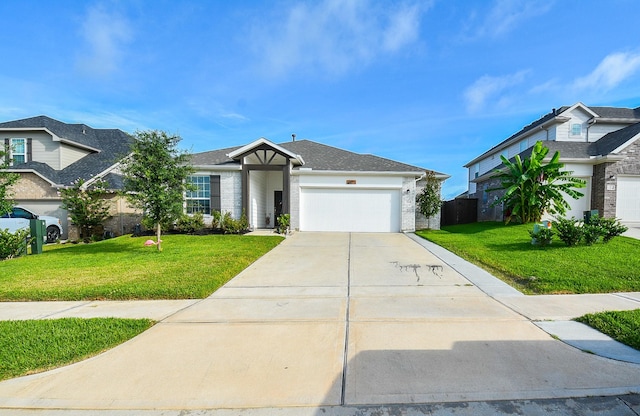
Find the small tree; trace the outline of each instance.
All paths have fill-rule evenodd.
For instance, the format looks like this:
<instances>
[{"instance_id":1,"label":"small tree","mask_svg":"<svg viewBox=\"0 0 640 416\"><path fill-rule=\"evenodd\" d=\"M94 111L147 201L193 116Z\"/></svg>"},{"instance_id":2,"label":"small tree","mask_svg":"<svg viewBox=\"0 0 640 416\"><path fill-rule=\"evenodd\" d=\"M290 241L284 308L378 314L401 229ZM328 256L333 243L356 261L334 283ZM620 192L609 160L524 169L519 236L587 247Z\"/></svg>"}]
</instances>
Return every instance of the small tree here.
<instances>
[{"instance_id":1,"label":"small tree","mask_svg":"<svg viewBox=\"0 0 640 416\"><path fill-rule=\"evenodd\" d=\"M425 181L425 185L421 192L416 195L416 200L419 211L421 213L428 219L437 214L441 208L442 202L440 195L440 182L433 171L427 171L424 179Z\"/></svg>"},{"instance_id":2,"label":"small tree","mask_svg":"<svg viewBox=\"0 0 640 416\"><path fill-rule=\"evenodd\" d=\"M70 188L60 189L60 194L62 198L62 208L67 210L72 221L75 224L80 228L80 237L86 239L92 236L94 227L101 225L106 219L110 218L109 207L108 203L104 198L108 193L107 189L108 185L104 180L98 180L89 186L85 186L86 181L83 179L77 179Z\"/></svg>"},{"instance_id":3,"label":"small tree","mask_svg":"<svg viewBox=\"0 0 640 416\"><path fill-rule=\"evenodd\" d=\"M11 211L13 205L13 201L11 198L11 186L15 184L19 178L19 174L8 172L6 170L9 166L9 161L8 154L5 152L0 150L0 215L3 215Z\"/></svg>"},{"instance_id":4,"label":"small tree","mask_svg":"<svg viewBox=\"0 0 640 416\"><path fill-rule=\"evenodd\" d=\"M186 181L188 176L193 172L193 168L189 165L189 155L176 149L181 139L178 135L171 136L161 131L154 130L150 131L136 132L130 155L122 161L122 169L125 178L124 187L128 201L135 207L141 209L146 217L155 224L157 236L157 249L161 252L161 224L171 223L181 216L183 212L183 193L190 188Z\"/></svg>"},{"instance_id":5,"label":"small tree","mask_svg":"<svg viewBox=\"0 0 640 416\"><path fill-rule=\"evenodd\" d=\"M551 214L563 215L570 206L565 199L565 194L577 200L584 195L573 188L582 188L586 186L586 182L581 179L572 177L570 171L560 171L565 165L559 162L560 154L557 150L549 162L545 164L544 160L550 150L539 141L533 146L531 156L523 161L517 154L512 162L505 157L500 156L505 168L500 170L496 170L496 177L502 182L500 187L489 189L487 191L505 190L505 194L492 204L504 203L506 208L523 223L535 222L540 221L541 217L545 211Z\"/></svg>"}]
</instances>

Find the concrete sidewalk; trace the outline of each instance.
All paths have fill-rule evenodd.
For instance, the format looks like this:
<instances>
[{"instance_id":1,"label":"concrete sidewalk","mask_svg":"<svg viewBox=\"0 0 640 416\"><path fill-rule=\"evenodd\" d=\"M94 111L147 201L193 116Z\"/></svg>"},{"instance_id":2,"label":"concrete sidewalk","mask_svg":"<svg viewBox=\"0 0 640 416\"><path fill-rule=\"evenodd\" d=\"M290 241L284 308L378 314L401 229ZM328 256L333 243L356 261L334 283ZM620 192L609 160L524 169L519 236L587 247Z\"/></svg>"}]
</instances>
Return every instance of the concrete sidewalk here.
<instances>
[{"instance_id":1,"label":"concrete sidewalk","mask_svg":"<svg viewBox=\"0 0 640 416\"><path fill-rule=\"evenodd\" d=\"M46 408L50 415L61 409L91 410L91 414L170 414L189 409L195 414L272 414L373 414L383 407L421 414L426 408L405 403L445 403L479 401L473 408L498 409L502 404L487 401L508 399L512 409L570 402L561 398L640 393L640 366L587 354L552 338L531 320L561 318L608 308L634 309L640 307L638 293L569 298L566 304L553 298L524 296L455 256L402 234L363 234L297 233L267 254L206 300L162 304L159 324L125 344L92 359L56 370L0 383L0 408L14 413ZM43 303L40 317L107 312L113 303L63 304L58 314ZM632 410L636 397L615 400L616 404ZM430 406L430 410L455 409L455 404ZM587 399L574 401L580 409ZM136 308L135 304L120 303L122 307ZM553 402L529 401L554 398Z\"/></svg>"}]
</instances>

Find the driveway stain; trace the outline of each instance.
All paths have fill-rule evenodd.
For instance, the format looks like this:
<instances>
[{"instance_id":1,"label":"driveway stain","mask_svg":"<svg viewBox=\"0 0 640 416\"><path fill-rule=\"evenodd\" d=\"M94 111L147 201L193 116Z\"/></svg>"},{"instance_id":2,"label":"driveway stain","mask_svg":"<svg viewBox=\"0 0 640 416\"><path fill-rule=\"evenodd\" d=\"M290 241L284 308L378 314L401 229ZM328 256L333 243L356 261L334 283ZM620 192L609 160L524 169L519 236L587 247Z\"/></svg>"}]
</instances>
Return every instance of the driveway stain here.
<instances>
[{"instance_id":1,"label":"driveway stain","mask_svg":"<svg viewBox=\"0 0 640 416\"><path fill-rule=\"evenodd\" d=\"M403 272L410 272L412 269L417 279L416 282L419 283L421 278L420 274L419 274L418 270L422 268L423 266L419 264L400 264L397 260L392 262L396 268L398 268ZM440 278L442 277L443 267L442 265L424 265L425 269Z\"/></svg>"}]
</instances>

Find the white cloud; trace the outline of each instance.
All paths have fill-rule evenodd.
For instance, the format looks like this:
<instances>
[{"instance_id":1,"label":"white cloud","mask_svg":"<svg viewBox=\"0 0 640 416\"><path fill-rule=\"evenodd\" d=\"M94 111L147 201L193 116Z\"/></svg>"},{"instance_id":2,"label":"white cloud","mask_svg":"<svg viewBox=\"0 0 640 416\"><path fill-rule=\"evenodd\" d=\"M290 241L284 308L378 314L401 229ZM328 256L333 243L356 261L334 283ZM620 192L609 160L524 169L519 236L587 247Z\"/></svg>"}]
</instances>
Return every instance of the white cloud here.
<instances>
[{"instance_id":1,"label":"white cloud","mask_svg":"<svg viewBox=\"0 0 640 416\"><path fill-rule=\"evenodd\" d=\"M269 75L282 76L294 71L310 70L325 72L332 74L341 74L355 67L365 65L384 53L394 53L415 42L418 38L421 16L428 7L424 3L403 4L387 9L378 6L370 0L325 0L318 3L312 2L300 3L285 11L283 19L270 19L285 23L276 25L263 25L253 31L252 43L263 61Z\"/></svg>"},{"instance_id":2,"label":"white cloud","mask_svg":"<svg viewBox=\"0 0 640 416\"><path fill-rule=\"evenodd\" d=\"M512 31L525 20L547 13L553 6L553 1L537 2L526 0L496 0L482 23L476 28L471 30L473 34L471 38L489 37L496 38L504 35Z\"/></svg>"},{"instance_id":3,"label":"white cloud","mask_svg":"<svg viewBox=\"0 0 640 416\"><path fill-rule=\"evenodd\" d=\"M503 93L510 88L521 83L527 75L528 71L524 70L516 73L499 77L495 77L486 75L481 77L465 90L464 97L468 111L472 113L476 113L483 109L487 106L489 101L491 101L501 106L509 105L510 99Z\"/></svg>"},{"instance_id":4,"label":"white cloud","mask_svg":"<svg viewBox=\"0 0 640 416\"><path fill-rule=\"evenodd\" d=\"M580 91L583 90L594 89L602 91L606 91L615 87L625 80L635 75L640 69L640 53L614 53L605 57L591 73L585 76L577 78L573 83L573 88Z\"/></svg>"},{"instance_id":5,"label":"white cloud","mask_svg":"<svg viewBox=\"0 0 640 416\"><path fill-rule=\"evenodd\" d=\"M133 36L128 20L115 12L107 9L101 4L88 9L80 30L83 39L86 44L86 48L77 58L77 65L83 71L94 76L105 76L117 71L124 55L124 48Z\"/></svg>"}]
</instances>

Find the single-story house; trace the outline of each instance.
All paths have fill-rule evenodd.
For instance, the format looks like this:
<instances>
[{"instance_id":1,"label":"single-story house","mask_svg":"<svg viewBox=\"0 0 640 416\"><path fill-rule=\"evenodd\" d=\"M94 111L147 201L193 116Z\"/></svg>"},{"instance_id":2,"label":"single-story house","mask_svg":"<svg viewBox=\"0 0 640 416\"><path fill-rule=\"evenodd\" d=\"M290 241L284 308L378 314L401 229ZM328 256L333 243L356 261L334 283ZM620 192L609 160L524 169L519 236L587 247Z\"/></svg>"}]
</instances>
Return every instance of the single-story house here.
<instances>
[{"instance_id":1,"label":"single-story house","mask_svg":"<svg viewBox=\"0 0 640 416\"><path fill-rule=\"evenodd\" d=\"M4 143L4 148L9 166L7 170L20 174L20 179L12 189L15 202L41 215L60 217L65 234L61 238L68 238L67 231L70 227L67 221L67 212L60 207L62 201L57 189L71 186L78 179L84 179L87 185L98 178L104 179L112 190L122 189L122 178L117 171L118 161L129 152L133 137L119 129L95 129L83 124L68 124L43 115L29 118L0 123L0 143ZM139 219L122 199L114 193L110 196L111 210L114 217L104 226L118 234L130 232L133 226Z\"/></svg>"},{"instance_id":2,"label":"single-story house","mask_svg":"<svg viewBox=\"0 0 640 416\"><path fill-rule=\"evenodd\" d=\"M289 213L291 229L306 231L351 231L390 232L411 231L422 228L439 228L439 215L426 219L416 209L416 197L427 169L367 154L355 153L307 140L291 141L279 144L261 138L247 145L193 154L192 163L196 170L190 180L198 190L185 194L185 212L192 213L199 211L208 216L216 210L236 218L246 213L251 228L273 228L279 214ZM30 118L0 123L0 135L11 162L8 170L20 174L20 179L13 189L13 198L19 204L40 214L60 217L65 230L69 229L66 211L60 208L61 200L58 189L70 186L79 178L86 180L88 185L98 178L106 180L114 192L110 197L113 218L105 224L105 229L119 235L130 232L141 217L115 191L122 189L123 179L119 171L119 161L129 153L133 137L119 129L95 129L83 124L68 124L43 115ZM436 177L443 182L450 176L436 172Z\"/></svg>"},{"instance_id":3,"label":"single-story house","mask_svg":"<svg viewBox=\"0 0 640 416\"><path fill-rule=\"evenodd\" d=\"M522 129L464 165L468 170L468 198L478 198L478 221L500 221L504 218L503 206L493 204L501 195L501 191L485 191L499 186L499 180L495 178L495 170L501 166L501 155L511 159L518 155L523 159L530 156L532 146L539 140L550 149L548 159L558 150L565 170L572 171L574 176L585 180L587 187L579 190L585 195L577 200L567 197L571 209L564 216L582 218L584 211L597 210L601 216L614 217L626 222L640 222L640 108L596 107L576 104L555 109Z\"/></svg>"},{"instance_id":4,"label":"single-story house","mask_svg":"<svg viewBox=\"0 0 640 416\"><path fill-rule=\"evenodd\" d=\"M310 231L401 232L430 227L439 228L439 215L427 221L416 209L416 195L420 190L426 169L368 154L359 154L307 140L297 140L276 144L262 137L247 145L194 154L191 161L197 171L191 179L198 191L187 194L186 205L187 213L199 211L209 214L213 211L228 212L237 219L244 211L251 228L269 228L274 226L276 218L283 213L290 213L290 225L293 230ZM449 175L436 173L437 179L444 181Z\"/></svg>"}]
</instances>

